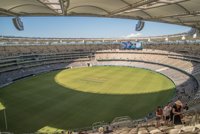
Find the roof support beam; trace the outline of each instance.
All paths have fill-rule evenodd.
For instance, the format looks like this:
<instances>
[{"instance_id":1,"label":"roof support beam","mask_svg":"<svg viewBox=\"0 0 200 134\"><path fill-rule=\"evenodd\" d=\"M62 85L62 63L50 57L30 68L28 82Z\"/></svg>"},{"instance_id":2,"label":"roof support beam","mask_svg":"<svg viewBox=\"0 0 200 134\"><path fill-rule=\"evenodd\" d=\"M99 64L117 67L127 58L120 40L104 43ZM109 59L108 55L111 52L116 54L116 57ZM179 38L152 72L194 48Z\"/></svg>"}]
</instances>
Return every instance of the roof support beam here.
<instances>
[{"instance_id":1,"label":"roof support beam","mask_svg":"<svg viewBox=\"0 0 200 134\"><path fill-rule=\"evenodd\" d=\"M183 2L192 1L190 0L184 0L182 1L180 1L175 3L161 2L158 3L165 3L167 5L156 6L158 7L146 8L149 9L154 9L155 8L167 6L175 4L179 4L181 7L180 3L185 3ZM144 10L146 10L145 8ZM182 7L183 7L183 6L182 5Z\"/></svg>"},{"instance_id":2,"label":"roof support beam","mask_svg":"<svg viewBox=\"0 0 200 134\"><path fill-rule=\"evenodd\" d=\"M151 18L153 17L148 13L146 11L140 10L142 12Z\"/></svg>"},{"instance_id":3,"label":"roof support beam","mask_svg":"<svg viewBox=\"0 0 200 134\"><path fill-rule=\"evenodd\" d=\"M173 15L163 16L154 17L151 19L156 19L169 18L183 17L189 15L191 15L195 16L196 15L200 15L200 12L190 12L189 14L187 13L177 14Z\"/></svg>"},{"instance_id":4,"label":"roof support beam","mask_svg":"<svg viewBox=\"0 0 200 134\"><path fill-rule=\"evenodd\" d=\"M67 11L73 10L73 9L81 7L90 7L98 9L103 11L107 13L108 14L110 14L110 12L100 7L89 5L83 5L79 6L76 6L72 8L71 8L68 10Z\"/></svg>"},{"instance_id":5,"label":"roof support beam","mask_svg":"<svg viewBox=\"0 0 200 134\"><path fill-rule=\"evenodd\" d=\"M184 24L182 20L179 18L176 19L180 22L179 23L183 25Z\"/></svg>"},{"instance_id":6,"label":"roof support beam","mask_svg":"<svg viewBox=\"0 0 200 134\"><path fill-rule=\"evenodd\" d=\"M183 9L183 11L184 9L186 13L189 14L190 14L190 11L186 9L186 8L181 5L177 3L176 5Z\"/></svg>"},{"instance_id":7,"label":"roof support beam","mask_svg":"<svg viewBox=\"0 0 200 134\"><path fill-rule=\"evenodd\" d=\"M153 2L159 1L157 0L146 0L146 1L135 3L137 4L132 4L130 5L115 11L111 12L109 16L113 16L120 13L124 12L128 10L130 10L134 8L137 8L144 5L149 4Z\"/></svg>"},{"instance_id":8,"label":"roof support beam","mask_svg":"<svg viewBox=\"0 0 200 134\"><path fill-rule=\"evenodd\" d=\"M20 16L20 14L10 11L3 9L0 8L0 15L1 13L11 16Z\"/></svg>"},{"instance_id":9,"label":"roof support beam","mask_svg":"<svg viewBox=\"0 0 200 134\"><path fill-rule=\"evenodd\" d=\"M59 0L60 6L61 6L62 14L65 15L64 3L63 0Z\"/></svg>"},{"instance_id":10,"label":"roof support beam","mask_svg":"<svg viewBox=\"0 0 200 134\"><path fill-rule=\"evenodd\" d=\"M130 6L132 5L124 0L121 0L122 2Z\"/></svg>"},{"instance_id":11,"label":"roof support beam","mask_svg":"<svg viewBox=\"0 0 200 134\"><path fill-rule=\"evenodd\" d=\"M47 8L54 12L56 14L58 14L56 11L47 6L48 5L44 3L39 0L36 0Z\"/></svg>"},{"instance_id":12,"label":"roof support beam","mask_svg":"<svg viewBox=\"0 0 200 134\"><path fill-rule=\"evenodd\" d=\"M188 21L181 21L184 23L199 23L200 21L200 20L192 20Z\"/></svg>"},{"instance_id":13,"label":"roof support beam","mask_svg":"<svg viewBox=\"0 0 200 134\"><path fill-rule=\"evenodd\" d=\"M63 10L63 14L66 15L67 15L67 12L70 5L70 0L59 0L63 2L61 2L62 4L61 8L64 8L61 10ZM62 7L62 6L63 6L64 7Z\"/></svg>"},{"instance_id":14,"label":"roof support beam","mask_svg":"<svg viewBox=\"0 0 200 134\"><path fill-rule=\"evenodd\" d=\"M153 9L166 6L173 5L174 4L180 7L186 11L188 14L189 12L186 8L179 4L180 3L188 1L191 1L189 0L185 0L183 1L182 1L175 3L161 2L160 1L157 3L163 3L166 5L162 5L154 7L149 7L145 9L140 9L140 11L143 10L143 11L151 9ZM134 10L133 12L135 12Z\"/></svg>"},{"instance_id":15,"label":"roof support beam","mask_svg":"<svg viewBox=\"0 0 200 134\"><path fill-rule=\"evenodd\" d=\"M43 6L31 4L21 4L23 5L19 5L9 8L8 11L12 11L14 9L26 6L34 6L44 8L46 8L46 6Z\"/></svg>"}]
</instances>

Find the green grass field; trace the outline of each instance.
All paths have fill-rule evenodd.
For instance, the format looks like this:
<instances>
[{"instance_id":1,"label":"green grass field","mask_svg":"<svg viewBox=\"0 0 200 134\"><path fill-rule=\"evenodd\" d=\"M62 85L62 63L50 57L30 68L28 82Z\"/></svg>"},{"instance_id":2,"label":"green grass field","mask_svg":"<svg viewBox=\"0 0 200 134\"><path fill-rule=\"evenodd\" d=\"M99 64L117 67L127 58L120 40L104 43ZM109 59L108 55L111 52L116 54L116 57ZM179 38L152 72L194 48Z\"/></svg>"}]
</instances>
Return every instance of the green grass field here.
<instances>
[{"instance_id":1,"label":"green grass field","mask_svg":"<svg viewBox=\"0 0 200 134\"><path fill-rule=\"evenodd\" d=\"M143 117L150 112L154 111L158 105L162 105L169 101L173 97L175 86L171 80L164 76L158 73L143 69L124 67L105 66L103 67L95 67L71 69L46 73L36 76L20 80L6 87L0 89L0 100L6 108L8 124L8 130L15 133L30 132L34 132L46 126L62 129L70 129L90 126L95 122L101 121L110 122L116 117L121 116L129 116L135 119ZM3 112L0 110L0 130L5 130Z\"/></svg>"}]
</instances>

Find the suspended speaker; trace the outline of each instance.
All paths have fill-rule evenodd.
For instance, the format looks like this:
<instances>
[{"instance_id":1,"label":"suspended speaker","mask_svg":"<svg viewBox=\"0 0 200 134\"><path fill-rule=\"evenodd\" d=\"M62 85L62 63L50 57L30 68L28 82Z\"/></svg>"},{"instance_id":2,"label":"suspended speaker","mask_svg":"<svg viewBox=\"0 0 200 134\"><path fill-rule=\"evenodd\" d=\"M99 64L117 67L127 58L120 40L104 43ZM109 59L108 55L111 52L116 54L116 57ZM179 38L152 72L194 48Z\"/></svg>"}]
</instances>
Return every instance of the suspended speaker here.
<instances>
[{"instance_id":1,"label":"suspended speaker","mask_svg":"<svg viewBox=\"0 0 200 134\"><path fill-rule=\"evenodd\" d=\"M145 22L141 20L140 19L136 25L135 30L137 31L141 31L144 27Z\"/></svg>"},{"instance_id":2,"label":"suspended speaker","mask_svg":"<svg viewBox=\"0 0 200 134\"><path fill-rule=\"evenodd\" d=\"M12 19L14 25L16 29L20 31L24 30L24 28L23 23L19 17L16 17Z\"/></svg>"}]
</instances>

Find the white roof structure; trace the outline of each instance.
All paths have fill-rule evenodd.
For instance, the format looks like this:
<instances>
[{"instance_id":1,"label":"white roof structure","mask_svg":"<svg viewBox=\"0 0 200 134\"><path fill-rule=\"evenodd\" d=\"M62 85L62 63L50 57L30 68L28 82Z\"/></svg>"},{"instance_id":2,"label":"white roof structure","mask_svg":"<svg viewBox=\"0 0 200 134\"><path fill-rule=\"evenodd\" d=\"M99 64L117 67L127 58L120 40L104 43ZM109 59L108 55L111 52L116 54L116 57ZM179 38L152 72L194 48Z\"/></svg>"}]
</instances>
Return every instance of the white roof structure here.
<instances>
[{"instance_id":1,"label":"white roof structure","mask_svg":"<svg viewBox=\"0 0 200 134\"><path fill-rule=\"evenodd\" d=\"M200 0L0 0L0 16L94 16L99 17L122 18L144 20L169 23L188 26L200 29Z\"/></svg>"}]
</instances>

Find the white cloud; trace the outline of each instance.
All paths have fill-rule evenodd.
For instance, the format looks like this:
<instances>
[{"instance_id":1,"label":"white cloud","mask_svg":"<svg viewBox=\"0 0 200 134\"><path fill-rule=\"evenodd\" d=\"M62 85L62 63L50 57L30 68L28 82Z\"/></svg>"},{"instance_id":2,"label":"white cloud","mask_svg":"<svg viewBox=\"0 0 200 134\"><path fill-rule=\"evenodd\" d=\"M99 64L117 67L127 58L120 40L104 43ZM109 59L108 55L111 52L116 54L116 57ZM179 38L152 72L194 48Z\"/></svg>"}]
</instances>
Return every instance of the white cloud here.
<instances>
[{"instance_id":1,"label":"white cloud","mask_svg":"<svg viewBox=\"0 0 200 134\"><path fill-rule=\"evenodd\" d=\"M140 33L132 33L130 34L122 37L127 38L140 37L143 35Z\"/></svg>"}]
</instances>

